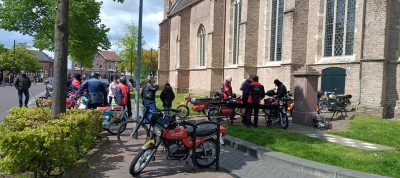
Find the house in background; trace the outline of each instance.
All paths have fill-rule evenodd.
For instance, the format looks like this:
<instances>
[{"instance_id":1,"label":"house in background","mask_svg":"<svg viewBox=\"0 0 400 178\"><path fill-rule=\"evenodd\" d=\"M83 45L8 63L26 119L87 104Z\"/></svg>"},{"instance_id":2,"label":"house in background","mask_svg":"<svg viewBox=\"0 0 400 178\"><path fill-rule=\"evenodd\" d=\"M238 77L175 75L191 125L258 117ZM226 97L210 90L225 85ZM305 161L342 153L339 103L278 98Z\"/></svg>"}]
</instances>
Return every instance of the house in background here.
<instances>
[{"instance_id":1,"label":"house in background","mask_svg":"<svg viewBox=\"0 0 400 178\"><path fill-rule=\"evenodd\" d=\"M159 28L159 64L158 83L169 82L173 88L179 92L186 92L190 90L195 93L208 94L220 90L221 83L226 76L233 76L232 87L234 93L240 93L239 87L244 78L251 74L258 75L262 84L268 89L274 88L273 80L280 79L290 90L294 90L294 72L305 66L313 67L323 75L319 78L319 89L327 91L337 87L338 93L353 94L352 103L362 111L384 117L400 117L400 66L400 1L388 0L365 1L357 0L262 0L164 0L164 19Z\"/></svg>"},{"instance_id":2,"label":"house in background","mask_svg":"<svg viewBox=\"0 0 400 178\"><path fill-rule=\"evenodd\" d=\"M48 77L53 77L54 73L54 60L53 58L49 56L41 50L30 50L31 52L37 56L39 62L42 67L41 68L36 74L36 75L40 81L40 79L45 79ZM34 77L35 74L30 73L26 74L30 77Z\"/></svg>"},{"instance_id":3,"label":"house in background","mask_svg":"<svg viewBox=\"0 0 400 178\"><path fill-rule=\"evenodd\" d=\"M89 76L92 72L96 72L100 74L101 78L103 78L107 79L111 81L115 78L119 78L120 74L121 76L121 71L118 71L117 67L120 62L121 62L121 58L113 51L97 51L94 56L93 59L93 68L89 69L89 68L80 67L82 66L77 62L73 61L72 63L72 67L70 72L73 76L78 73L81 74L89 74Z\"/></svg>"}]
</instances>

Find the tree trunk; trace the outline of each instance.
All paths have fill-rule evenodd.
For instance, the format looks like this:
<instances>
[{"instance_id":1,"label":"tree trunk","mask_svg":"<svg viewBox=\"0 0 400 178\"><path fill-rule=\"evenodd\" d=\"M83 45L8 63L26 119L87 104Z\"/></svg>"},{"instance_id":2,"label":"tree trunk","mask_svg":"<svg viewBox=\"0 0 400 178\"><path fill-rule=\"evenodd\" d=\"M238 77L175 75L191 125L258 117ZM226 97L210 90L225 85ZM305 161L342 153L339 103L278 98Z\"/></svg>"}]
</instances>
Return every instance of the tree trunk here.
<instances>
[{"instance_id":1,"label":"tree trunk","mask_svg":"<svg viewBox=\"0 0 400 178\"><path fill-rule=\"evenodd\" d=\"M57 5L56 13L55 36L55 49L54 70L53 95L52 112L54 116L58 115L58 114L66 112L66 91L68 54L68 24L69 4L69 0L58 0Z\"/></svg>"}]
</instances>

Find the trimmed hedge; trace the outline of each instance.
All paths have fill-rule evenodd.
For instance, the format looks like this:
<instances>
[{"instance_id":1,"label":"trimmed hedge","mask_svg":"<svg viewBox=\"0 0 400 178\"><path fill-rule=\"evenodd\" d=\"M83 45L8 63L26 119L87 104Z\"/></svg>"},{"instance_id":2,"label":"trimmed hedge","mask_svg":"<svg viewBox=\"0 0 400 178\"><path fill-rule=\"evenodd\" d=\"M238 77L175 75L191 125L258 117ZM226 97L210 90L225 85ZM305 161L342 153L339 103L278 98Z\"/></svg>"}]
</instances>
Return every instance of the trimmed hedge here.
<instances>
[{"instance_id":1,"label":"trimmed hedge","mask_svg":"<svg viewBox=\"0 0 400 178\"><path fill-rule=\"evenodd\" d=\"M9 111L10 115L3 118L4 123L0 125L0 169L8 174L16 174L28 172L33 172L36 177L49 177L53 171L63 172L66 170L98 143L100 139L99 133L102 131L102 126L101 111L95 110L68 110L66 114L61 114L54 119L49 108L35 108L31 109L25 108L14 108Z\"/></svg>"}]
</instances>

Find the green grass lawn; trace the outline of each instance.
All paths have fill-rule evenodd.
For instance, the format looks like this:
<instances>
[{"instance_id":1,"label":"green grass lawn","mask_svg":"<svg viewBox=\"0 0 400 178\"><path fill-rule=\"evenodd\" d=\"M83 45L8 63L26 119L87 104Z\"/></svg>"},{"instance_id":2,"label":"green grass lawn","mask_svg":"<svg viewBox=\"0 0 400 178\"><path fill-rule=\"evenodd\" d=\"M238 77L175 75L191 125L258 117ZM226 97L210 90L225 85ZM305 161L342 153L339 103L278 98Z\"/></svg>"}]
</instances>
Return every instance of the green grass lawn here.
<instances>
[{"instance_id":1,"label":"green grass lawn","mask_svg":"<svg viewBox=\"0 0 400 178\"><path fill-rule=\"evenodd\" d=\"M364 122L364 117L358 115L351 124L350 131L345 133L336 133L344 136L375 143L379 143L373 140L387 140L378 142L396 148L396 150L388 151L368 151L345 146L323 140L322 139L312 138L302 134L289 132L281 129L267 128L256 128L249 129L242 126L227 126L227 133L232 136L245 140L264 147L298 157L327 164L355 170L389 176L396 177L400 177L400 158L399 147L400 132L394 128L400 129L398 121L390 120L381 120L369 118ZM393 134L388 138L386 138L389 133ZM392 128L385 130L390 125ZM371 138L369 139L362 139L364 138ZM372 124L374 126L368 126ZM366 131L367 127L369 131Z\"/></svg>"},{"instance_id":2,"label":"green grass lawn","mask_svg":"<svg viewBox=\"0 0 400 178\"><path fill-rule=\"evenodd\" d=\"M175 93L175 98L172 104L172 108L176 109L179 105L181 103L185 103L184 96L186 96L189 94L187 93ZM160 97L161 91L157 91L156 94L156 107L159 109L163 109L163 106ZM192 104L189 103L188 108L189 106L190 112L190 116L197 115L202 115L201 111L200 113L196 111L192 110ZM131 92L131 99L135 99L135 92ZM192 97L197 98L203 98L201 97L192 95ZM141 98L140 101L141 102L142 102Z\"/></svg>"}]
</instances>

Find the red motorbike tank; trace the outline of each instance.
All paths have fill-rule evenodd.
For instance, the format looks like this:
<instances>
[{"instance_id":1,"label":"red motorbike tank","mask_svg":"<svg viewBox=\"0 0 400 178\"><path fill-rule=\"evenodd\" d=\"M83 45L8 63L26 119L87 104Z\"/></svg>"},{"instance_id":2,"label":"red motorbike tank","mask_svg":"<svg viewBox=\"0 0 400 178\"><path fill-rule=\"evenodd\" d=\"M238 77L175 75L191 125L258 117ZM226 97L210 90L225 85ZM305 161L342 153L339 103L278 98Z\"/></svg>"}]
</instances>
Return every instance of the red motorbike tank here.
<instances>
[{"instance_id":1,"label":"red motorbike tank","mask_svg":"<svg viewBox=\"0 0 400 178\"><path fill-rule=\"evenodd\" d=\"M197 105L193 106L193 110L198 111L200 111L204 109L204 104L199 104L201 105Z\"/></svg>"},{"instance_id":2,"label":"red motorbike tank","mask_svg":"<svg viewBox=\"0 0 400 178\"><path fill-rule=\"evenodd\" d=\"M172 129L165 129L163 133L163 137L167 139L183 139L188 137L187 130L180 126L175 127L177 128L170 130Z\"/></svg>"}]
</instances>

